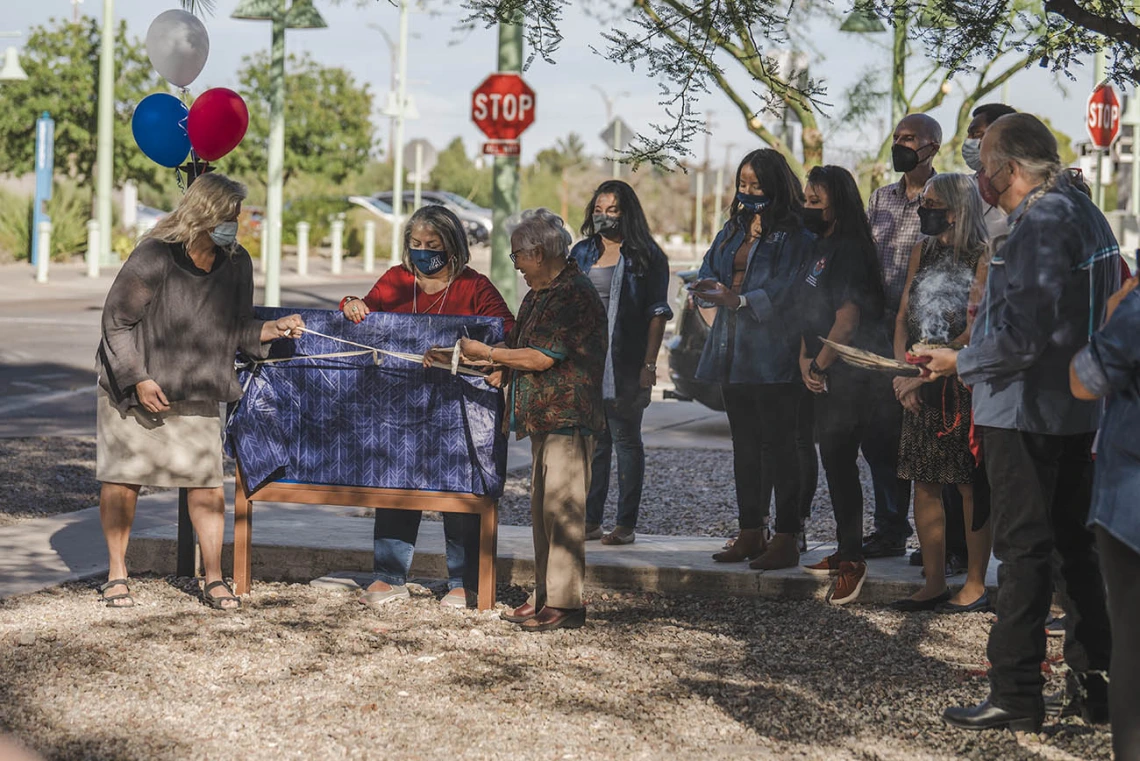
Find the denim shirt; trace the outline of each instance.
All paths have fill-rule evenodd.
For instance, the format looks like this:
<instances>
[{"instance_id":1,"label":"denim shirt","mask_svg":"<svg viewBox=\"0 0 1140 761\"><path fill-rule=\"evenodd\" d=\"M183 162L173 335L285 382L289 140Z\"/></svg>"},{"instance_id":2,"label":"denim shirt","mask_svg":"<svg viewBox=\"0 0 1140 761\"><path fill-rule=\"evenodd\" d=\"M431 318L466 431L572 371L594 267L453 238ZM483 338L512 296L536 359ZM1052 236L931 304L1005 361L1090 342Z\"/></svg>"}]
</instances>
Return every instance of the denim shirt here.
<instances>
[{"instance_id":1,"label":"denim shirt","mask_svg":"<svg viewBox=\"0 0 1140 761\"><path fill-rule=\"evenodd\" d=\"M1074 372L1089 392L1109 398L1100 432L1094 474L1093 499L1089 522L1100 526L1135 552L1140 553L1140 292L1132 291L1118 306L1111 319L1074 358Z\"/></svg>"},{"instance_id":2,"label":"denim shirt","mask_svg":"<svg viewBox=\"0 0 1140 761\"><path fill-rule=\"evenodd\" d=\"M766 234L751 247L740 291L747 301L747 307L734 311L726 307L719 307L699 362L696 377L704 382L770 384L799 382L801 377L798 365L799 326L791 300L802 267L813 251L814 236L801 227L793 230L776 230ZM745 227L731 220L719 233L705 256L699 272L700 279L713 278L724 285L732 282L734 257L745 239Z\"/></svg>"},{"instance_id":3,"label":"denim shirt","mask_svg":"<svg viewBox=\"0 0 1140 761\"><path fill-rule=\"evenodd\" d=\"M1062 178L1055 187L1030 206L1025 201L1008 217L1012 233L992 257L986 287L969 346L958 355L958 372L963 382L973 387L973 412L976 425L1050 435L1069 435L1096 431L1101 404L1075 399L1069 391L1068 363L1102 321L1107 299L1119 286L1118 246L1110 226L1091 200Z\"/></svg>"},{"instance_id":4,"label":"denim shirt","mask_svg":"<svg viewBox=\"0 0 1140 761\"><path fill-rule=\"evenodd\" d=\"M673 313L668 302L670 272L668 258L655 243L649 253L649 264L645 271L639 271L623 247L611 290L609 317L610 344L603 384L603 396L608 399L627 399L639 393L641 371L645 363L650 322L657 317L672 319ZM571 251L571 258L576 261L582 272L587 275L600 258L604 248L599 234L577 242Z\"/></svg>"}]
</instances>

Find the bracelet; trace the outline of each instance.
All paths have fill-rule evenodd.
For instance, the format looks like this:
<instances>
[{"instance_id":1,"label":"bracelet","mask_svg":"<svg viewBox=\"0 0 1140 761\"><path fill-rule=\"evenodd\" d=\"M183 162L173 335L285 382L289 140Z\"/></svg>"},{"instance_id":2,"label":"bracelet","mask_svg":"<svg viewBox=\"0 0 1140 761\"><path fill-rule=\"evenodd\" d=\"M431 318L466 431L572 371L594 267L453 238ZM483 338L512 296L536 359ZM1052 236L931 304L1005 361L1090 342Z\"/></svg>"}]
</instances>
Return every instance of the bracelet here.
<instances>
[{"instance_id":1,"label":"bracelet","mask_svg":"<svg viewBox=\"0 0 1140 761\"><path fill-rule=\"evenodd\" d=\"M824 377L828 375L827 371L819 367L815 359L813 358L809 367L809 371L814 374Z\"/></svg>"},{"instance_id":2,"label":"bracelet","mask_svg":"<svg viewBox=\"0 0 1140 761\"><path fill-rule=\"evenodd\" d=\"M342 311L348 303L354 300L359 300L359 297L353 296L345 296L341 301L339 307Z\"/></svg>"},{"instance_id":3,"label":"bracelet","mask_svg":"<svg viewBox=\"0 0 1140 761\"><path fill-rule=\"evenodd\" d=\"M647 369L652 370L656 370L657 368L656 364L654 363L645 363L644 367Z\"/></svg>"},{"instance_id":4,"label":"bracelet","mask_svg":"<svg viewBox=\"0 0 1140 761\"><path fill-rule=\"evenodd\" d=\"M493 353L494 347L489 347L488 358L487 356L488 361L493 363Z\"/></svg>"}]
</instances>

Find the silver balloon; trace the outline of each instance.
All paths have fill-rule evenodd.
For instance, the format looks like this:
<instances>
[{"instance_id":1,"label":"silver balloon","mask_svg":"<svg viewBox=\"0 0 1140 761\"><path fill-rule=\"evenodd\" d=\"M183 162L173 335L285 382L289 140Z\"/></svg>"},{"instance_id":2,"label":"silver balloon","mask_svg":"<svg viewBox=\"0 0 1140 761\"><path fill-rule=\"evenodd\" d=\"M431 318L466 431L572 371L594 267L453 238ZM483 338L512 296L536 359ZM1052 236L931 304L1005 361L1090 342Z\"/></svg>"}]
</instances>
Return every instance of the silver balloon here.
<instances>
[{"instance_id":1,"label":"silver balloon","mask_svg":"<svg viewBox=\"0 0 1140 761\"><path fill-rule=\"evenodd\" d=\"M178 9L172 9L164 12L155 18L148 30L146 38L146 47L149 58L156 71L172 84L178 87L187 87L198 77L205 65L209 51L209 38L204 24L191 13Z\"/></svg>"}]
</instances>

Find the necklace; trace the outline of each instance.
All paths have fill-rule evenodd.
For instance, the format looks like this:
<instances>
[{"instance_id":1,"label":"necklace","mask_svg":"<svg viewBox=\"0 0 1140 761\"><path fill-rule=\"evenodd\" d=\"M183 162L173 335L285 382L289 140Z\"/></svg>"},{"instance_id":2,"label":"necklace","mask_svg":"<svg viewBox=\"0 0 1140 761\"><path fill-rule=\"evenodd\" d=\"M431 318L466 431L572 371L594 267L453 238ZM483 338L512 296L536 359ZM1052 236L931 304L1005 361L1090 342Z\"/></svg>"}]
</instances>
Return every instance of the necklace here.
<instances>
[{"instance_id":1,"label":"necklace","mask_svg":"<svg viewBox=\"0 0 1140 761\"><path fill-rule=\"evenodd\" d=\"M442 314L452 282L450 279L441 296L427 306L424 313L429 315L434 307L436 310L436 314ZM413 283L413 314L418 314L418 293L419 285L418 280Z\"/></svg>"}]
</instances>

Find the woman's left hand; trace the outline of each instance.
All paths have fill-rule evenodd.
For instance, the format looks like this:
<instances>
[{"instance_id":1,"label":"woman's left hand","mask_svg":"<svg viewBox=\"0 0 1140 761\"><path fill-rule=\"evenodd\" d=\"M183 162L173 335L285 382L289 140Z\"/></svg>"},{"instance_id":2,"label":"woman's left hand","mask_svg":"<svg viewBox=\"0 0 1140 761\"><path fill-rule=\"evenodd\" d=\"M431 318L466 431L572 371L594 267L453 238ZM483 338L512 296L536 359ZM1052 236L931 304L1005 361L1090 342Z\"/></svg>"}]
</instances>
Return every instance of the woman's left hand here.
<instances>
[{"instance_id":1,"label":"woman's left hand","mask_svg":"<svg viewBox=\"0 0 1140 761\"><path fill-rule=\"evenodd\" d=\"M275 320L267 321L263 324L260 339L263 343L282 338L299 338L305 326L304 321L298 313Z\"/></svg>"},{"instance_id":2,"label":"woman's left hand","mask_svg":"<svg viewBox=\"0 0 1140 761\"><path fill-rule=\"evenodd\" d=\"M699 282L693 292L699 298L721 307L734 307L739 304L739 296L723 284L710 278Z\"/></svg>"},{"instance_id":3,"label":"woman's left hand","mask_svg":"<svg viewBox=\"0 0 1140 761\"><path fill-rule=\"evenodd\" d=\"M951 349L933 349L923 353L930 355L930 361L924 365L931 376L923 379L927 381L943 377L949 377L957 374L957 363L958 351Z\"/></svg>"}]
</instances>

